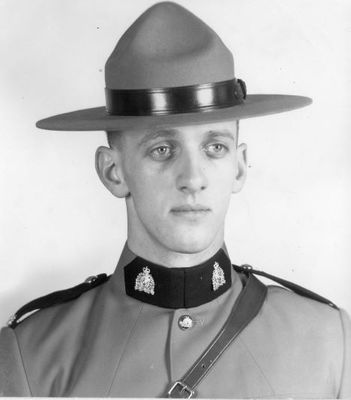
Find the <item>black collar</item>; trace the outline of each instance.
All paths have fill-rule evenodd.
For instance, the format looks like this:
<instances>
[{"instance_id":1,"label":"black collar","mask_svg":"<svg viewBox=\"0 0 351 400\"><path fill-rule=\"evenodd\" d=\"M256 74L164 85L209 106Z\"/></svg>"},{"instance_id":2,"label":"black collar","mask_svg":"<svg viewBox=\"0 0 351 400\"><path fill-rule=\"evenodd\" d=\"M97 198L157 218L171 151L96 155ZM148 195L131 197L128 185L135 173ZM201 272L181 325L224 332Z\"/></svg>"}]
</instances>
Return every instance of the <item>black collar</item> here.
<instances>
[{"instance_id":1,"label":"black collar","mask_svg":"<svg viewBox=\"0 0 351 400\"><path fill-rule=\"evenodd\" d=\"M221 295L229 289L232 283L231 276L231 262L224 251L221 248L215 255L205 262L199 265L185 268L170 268L158 265L148 261L138 256L124 268L125 282L126 294L140 301L162 307L174 309L196 307L213 300Z\"/></svg>"}]
</instances>

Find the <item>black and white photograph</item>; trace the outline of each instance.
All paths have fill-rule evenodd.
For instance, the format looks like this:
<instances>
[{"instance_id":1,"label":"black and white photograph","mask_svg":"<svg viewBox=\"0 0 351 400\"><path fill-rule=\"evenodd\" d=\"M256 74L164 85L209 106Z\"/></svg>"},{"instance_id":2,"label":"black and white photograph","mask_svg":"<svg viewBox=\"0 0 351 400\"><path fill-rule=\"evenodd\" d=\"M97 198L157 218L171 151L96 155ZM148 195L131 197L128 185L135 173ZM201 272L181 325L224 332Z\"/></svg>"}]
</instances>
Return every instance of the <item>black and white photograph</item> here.
<instances>
[{"instance_id":1,"label":"black and white photograph","mask_svg":"<svg viewBox=\"0 0 351 400\"><path fill-rule=\"evenodd\" d=\"M0 397L242 398L351 399L351 74L351 3L347 0L180 0L160 2L155 0L0 0L0 349Z\"/></svg>"}]
</instances>

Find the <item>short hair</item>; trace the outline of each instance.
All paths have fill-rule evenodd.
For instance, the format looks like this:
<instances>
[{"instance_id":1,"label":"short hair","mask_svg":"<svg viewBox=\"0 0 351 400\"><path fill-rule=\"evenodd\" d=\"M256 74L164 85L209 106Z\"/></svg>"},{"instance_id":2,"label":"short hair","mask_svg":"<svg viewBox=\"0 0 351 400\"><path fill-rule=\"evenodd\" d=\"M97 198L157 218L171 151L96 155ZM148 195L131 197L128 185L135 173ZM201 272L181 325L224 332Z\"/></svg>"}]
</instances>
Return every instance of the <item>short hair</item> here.
<instances>
[{"instance_id":1,"label":"short hair","mask_svg":"<svg viewBox=\"0 0 351 400\"><path fill-rule=\"evenodd\" d=\"M236 143L235 141L236 147L238 147L239 135L239 121L241 120L236 120Z\"/></svg>"},{"instance_id":2,"label":"short hair","mask_svg":"<svg viewBox=\"0 0 351 400\"><path fill-rule=\"evenodd\" d=\"M121 148L122 144L122 139L124 132L123 130L119 130L115 131L106 131L106 136L108 144L110 148Z\"/></svg>"}]
</instances>

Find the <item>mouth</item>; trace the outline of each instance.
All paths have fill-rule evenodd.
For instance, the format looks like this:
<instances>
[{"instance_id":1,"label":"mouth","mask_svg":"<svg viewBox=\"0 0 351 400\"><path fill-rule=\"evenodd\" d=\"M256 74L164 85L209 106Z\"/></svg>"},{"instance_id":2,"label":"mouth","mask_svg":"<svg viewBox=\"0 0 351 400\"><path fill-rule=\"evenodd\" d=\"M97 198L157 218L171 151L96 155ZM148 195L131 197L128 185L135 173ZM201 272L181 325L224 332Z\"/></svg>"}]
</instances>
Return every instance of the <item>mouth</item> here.
<instances>
[{"instance_id":1,"label":"mouth","mask_svg":"<svg viewBox=\"0 0 351 400\"><path fill-rule=\"evenodd\" d=\"M174 207L171 209L171 213L176 216L196 216L205 215L212 211L209 207L202 205L198 204L192 205L186 204L180 206Z\"/></svg>"}]
</instances>

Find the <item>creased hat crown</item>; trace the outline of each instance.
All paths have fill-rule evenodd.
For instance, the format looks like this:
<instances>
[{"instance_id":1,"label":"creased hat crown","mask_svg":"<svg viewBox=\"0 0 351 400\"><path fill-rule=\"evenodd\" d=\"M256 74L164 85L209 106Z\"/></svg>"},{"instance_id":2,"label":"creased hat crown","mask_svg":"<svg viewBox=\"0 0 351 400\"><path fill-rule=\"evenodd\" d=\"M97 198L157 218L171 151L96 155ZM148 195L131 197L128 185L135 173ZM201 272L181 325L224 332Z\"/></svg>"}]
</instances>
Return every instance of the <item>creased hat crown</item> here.
<instances>
[{"instance_id":1,"label":"creased hat crown","mask_svg":"<svg viewBox=\"0 0 351 400\"><path fill-rule=\"evenodd\" d=\"M177 4L170 2L163 2L155 5L144 12L130 27L121 38L107 61L105 68L106 87L112 89L141 89L165 87L175 87L224 81L234 79L234 66L232 54L214 31L192 13Z\"/></svg>"},{"instance_id":2,"label":"creased hat crown","mask_svg":"<svg viewBox=\"0 0 351 400\"><path fill-rule=\"evenodd\" d=\"M250 94L243 80L236 78L234 74L234 63L232 54L213 30L189 11L172 2L161 2L146 10L130 27L120 39L105 65L105 88L106 102L104 106L74 111L49 117L36 122L39 128L52 130L85 131L99 130L110 131L152 127L156 124L161 125L178 125L204 123L222 120L241 119L287 111L306 106L311 103L311 99L302 96L271 94Z\"/></svg>"}]
</instances>

